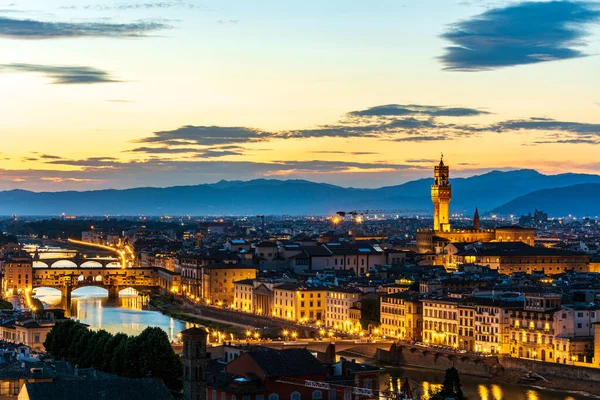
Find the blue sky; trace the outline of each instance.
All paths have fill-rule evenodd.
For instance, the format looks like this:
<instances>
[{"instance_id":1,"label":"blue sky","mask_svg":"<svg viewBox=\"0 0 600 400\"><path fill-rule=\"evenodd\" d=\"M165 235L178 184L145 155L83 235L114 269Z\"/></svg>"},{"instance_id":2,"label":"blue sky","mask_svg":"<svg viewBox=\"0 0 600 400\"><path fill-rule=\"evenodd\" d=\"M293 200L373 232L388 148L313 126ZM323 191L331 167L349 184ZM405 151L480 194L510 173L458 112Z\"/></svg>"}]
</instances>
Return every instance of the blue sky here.
<instances>
[{"instance_id":1,"label":"blue sky","mask_svg":"<svg viewBox=\"0 0 600 400\"><path fill-rule=\"evenodd\" d=\"M0 137L6 138L0 150L0 189L62 190L206 183L222 179L295 178L365 187L395 184L429 175L432 165L443 151L454 176L472 175L493 169L534 168L546 173L575 172L599 173L596 158L600 129L600 4L593 2L561 1L261 1L59 1L9 0L0 4Z\"/></svg>"}]
</instances>

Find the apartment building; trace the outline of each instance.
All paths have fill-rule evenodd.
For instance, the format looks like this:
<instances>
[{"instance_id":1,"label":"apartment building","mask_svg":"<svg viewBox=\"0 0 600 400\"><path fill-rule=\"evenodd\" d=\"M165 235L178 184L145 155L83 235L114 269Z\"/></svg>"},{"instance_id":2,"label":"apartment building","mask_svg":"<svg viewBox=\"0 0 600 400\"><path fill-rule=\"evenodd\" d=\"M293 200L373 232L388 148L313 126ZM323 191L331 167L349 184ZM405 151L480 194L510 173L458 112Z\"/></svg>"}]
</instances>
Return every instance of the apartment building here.
<instances>
[{"instance_id":1,"label":"apartment building","mask_svg":"<svg viewBox=\"0 0 600 400\"><path fill-rule=\"evenodd\" d=\"M419 294L412 292L399 292L391 294L382 295L380 299L380 319L381 323L380 330L383 335L408 340L421 340L422 332L422 304L419 298Z\"/></svg>"},{"instance_id":2,"label":"apartment building","mask_svg":"<svg viewBox=\"0 0 600 400\"><path fill-rule=\"evenodd\" d=\"M525 294L524 307L510 311L510 326L509 330L510 340L510 355L514 357L531 359L543 361L550 361L555 360L555 350L554 345L556 333L554 329L554 315L556 311L560 309L561 301L561 295L557 293L540 293L538 294Z\"/></svg>"},{"instance_id":3,"label":"apartment building","mask_svg":"<svg viewBox=\"0 0 600 400\"><path fill-rule=\"evenodd\" d=\"M326 296L326 303L325 324L328 328L348 332L358 332L362 330L361 322L356 323L355 318L351 318L351 311L362 296L359 290L347 288L334 287L327 289Z\"/></svg>"},{"instance_id":4,"label":"apartment building","mask_svg":"<svg viewBox=\"0 0 600 400\"><path fill-rule=\"evenodd\" d=\"M327 288L323 286L303 283L302 284L284 283L274 287L274 295L273 316L298 322L324 322L326 311L326 300Z\"/></svg>"},{"instance_id":5,"label":"apartment building","mask_svg":"<svg viewBox=\"0 0 600 400\"><path fill-rule=\"evenodd\" d=\"M423 338L426 343L445 346L449 347L458 348L458 330L459 318L458 320L460 298L446 297L423 299Z\"/></svg>"}]
</instances>

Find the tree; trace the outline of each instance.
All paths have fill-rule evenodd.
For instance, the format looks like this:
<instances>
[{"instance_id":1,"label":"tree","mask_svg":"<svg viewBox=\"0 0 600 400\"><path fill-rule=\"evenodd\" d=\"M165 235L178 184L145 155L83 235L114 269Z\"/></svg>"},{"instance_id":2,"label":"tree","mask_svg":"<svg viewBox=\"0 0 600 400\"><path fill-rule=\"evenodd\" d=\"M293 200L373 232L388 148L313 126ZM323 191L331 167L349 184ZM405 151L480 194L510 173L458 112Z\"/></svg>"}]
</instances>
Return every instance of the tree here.
<instances>
[{"instance_id":1,"label":"tree","mask_svg":"<svg viewBox=\"0 0 600 400\"><path fill-rule=\"evenodd\" d=\"M110 338L106 343L103 352L104 356L100 370L108 372L117 373L113 368L112 363L117 353L117 349L119 348L120 344L128 339L127 335L123 333L118 333Z\"/></svg>"},{"instance_id":2,"label":"tree","mask_svg":"<svg viewBox=\"0 0 600 400\"><path fill-rule=\"evenodd\" d=\"M142 357L142 366L145 376L160 376L168 387L177 389L180 384L181 373L183 366L179 357L174 352L172 348L168 337L164 330L157 327L148 327L140 334L139 338L142 342L143 346Z\"/></svg>"},{"instance_id":3,"label":"tree","mask_svg":"<svg viewBox=\"0 0 600 400\"><path fill-rule=\"evenodd\" d=\"M110 362L111 367L110 370L113 374L116 374L122 376L127 376L126 373L127 353L128 345L132 338L127 336L121 340L118 345L115 349Z\"/></svg>"},{"instance_id":4,"label":"tree","mask_svg":"<svg viewBox=\"0 0 600 400\"><path fill-rule=\"evenodd\" d=\"M113 335L108 332L104 330L97 331L97 339L95 342L91 352L91 367L98 370L102 370L103 363L106 356L105 351L106 345L109 340L113 338Z\"/></svg>"},{"instance_id":5,"label":"tree","mask_svg":"<svg viewBox=\"0 0 600 400\"><path fill-rule=\"evenodd\" d=\"M436 394L434 398L440 398L444 399L449 397L454 398L458 400L467 400L462 391L459 372L456 368L453 367L446 370L442 388L441 391Z\"/></svg>"},{"instance_id":6,"label":"tree","mask_svg":"<svg viewBox=\"0 0 600 400\"><path fill-rule=\"evenodd\" d=\"M183 368L181 360L173 350L167 335L162 329L148 327L140 335L133 337L120 333L115 336L104 330L94 331L83 325L72 320L58 321L48 334L44 344L47 351L58 359L65 359L74 365L84 368L92 367L99 370L131 378L144 378L149 377L162 379L165 384L171 389L177 390L181 389L181 377Z\"/></svg>"}]
</instances>

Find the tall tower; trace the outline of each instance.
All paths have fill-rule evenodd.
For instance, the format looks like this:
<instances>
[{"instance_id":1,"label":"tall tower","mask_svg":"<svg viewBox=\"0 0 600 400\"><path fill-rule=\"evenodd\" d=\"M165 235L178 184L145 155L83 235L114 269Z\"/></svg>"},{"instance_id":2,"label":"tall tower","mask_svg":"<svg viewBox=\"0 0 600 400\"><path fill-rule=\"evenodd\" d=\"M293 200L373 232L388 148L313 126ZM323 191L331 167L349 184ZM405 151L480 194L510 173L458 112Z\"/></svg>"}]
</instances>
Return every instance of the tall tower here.
<instances>
[{"instance_id":1,"label":"tall tower","mask_svg":"<svg viewBox=\"0 0 600 400\"><path fill-rule=\"evenodd\" d=\"M481 228L480 216L479 215L478 209L476 206L473 222L473 228L476 230L480 230Z\"/></svg>"},{"instance_id":2,"label":"tall tower","mask_svg":"<svg viewBox=\"0 0 600 400\"><path fill-rule=\"evenodd\" d=\"M434 231L442 231L446 232L450 230L449 215L449 203L451 199L451 186L449 182L449 167L445 166L443 162L443 154L442 156L439 165L434 167L434 183L431 188L431 196L434 207Z\"/></svg>"},{"instance_id":3,"label":"tall tower","mask_svg":"<svg viewBox=\"0 0 600 400\"><path fill-rule=\"evenodd\" d=\"M208 332L200 328L190 328L181 332L183 343L184 389L184 400L206 400L206 378L207 366L210 356L206 351L207 347L207 340Z\"/></svg>"}]
</instances>

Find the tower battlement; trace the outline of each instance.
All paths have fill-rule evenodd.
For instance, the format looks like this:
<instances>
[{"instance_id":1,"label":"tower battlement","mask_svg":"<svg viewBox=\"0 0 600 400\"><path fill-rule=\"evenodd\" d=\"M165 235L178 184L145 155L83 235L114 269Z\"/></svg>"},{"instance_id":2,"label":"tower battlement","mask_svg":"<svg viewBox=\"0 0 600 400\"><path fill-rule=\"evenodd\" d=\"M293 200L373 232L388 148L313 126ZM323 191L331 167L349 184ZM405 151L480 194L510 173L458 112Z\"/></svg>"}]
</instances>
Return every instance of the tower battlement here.
<instances>
[{"instance_id":1,"label":"tower battlement","mask_svg":"<svg viewBox=\"0 0 600 400\"><path fill-rule=\"evenodd\" d=\"M451 186L449 182L449 167L445 165L442 158L437 166L434 167L434 183L431 187L431 196L434 207L434 231L442 231L446 232L450 230L449 213L449 203L451 199Z\"/></svg>"}]
</instances>

